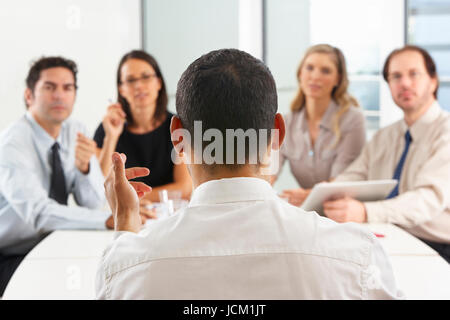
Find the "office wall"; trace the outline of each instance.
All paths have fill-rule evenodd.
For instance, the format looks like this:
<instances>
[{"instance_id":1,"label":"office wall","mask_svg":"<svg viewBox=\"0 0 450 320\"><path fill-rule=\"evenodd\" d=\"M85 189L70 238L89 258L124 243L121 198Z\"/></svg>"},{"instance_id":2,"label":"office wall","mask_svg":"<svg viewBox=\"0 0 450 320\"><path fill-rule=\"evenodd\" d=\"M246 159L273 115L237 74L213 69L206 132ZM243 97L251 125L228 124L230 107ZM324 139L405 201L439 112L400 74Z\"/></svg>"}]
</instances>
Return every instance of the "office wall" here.
<instances>
[{"instance_id":1,"label":"office wall","mask_svg":"<svg viewBox=\"0 0 450 320\"><path fill-rule=\"evenodd\" d=\"M297 87L296 71L302 56L310 43L310 1L284 0L281 2L277 0L266 0L265 16L266 24L265 46L266 56L266 62L276 80L278 99L278 112L286 115L290 110L290 104L296 93ZM274 187L279 193L285 189L297 188L299 185L291 173L287 160L279 175Z\"/></svg>"},{"instance_id":2,"label":"office wall","mask_svg":"<svg viewBox=\"0 0 450 320\"><path fill-rule=\"evenodd\" d=\"M169 97L169 110L175 112L175 95L177 83L182 73L195 59L212 50L224 48L239 48L239 0L222 1L218 0L193 0L189 1L177 0L144 0L144 48L156 58L164 76Z\"/></svg>"},{"instance_id":3,"label":"office wall","mask_svg":"<svg viewBox=\"0 0 450 320\"><path fill-rule=\"evenodd\" d=\"M26 76L31 62L44 55L60 55L73 59L79 66L78 80L79 90L72 117L84 121L92 134L102 118L108 103L108 99L116 99L115 78L116 69L120 58L125 52L141 46L140 0L134 0L41 0L37 1L17 0L15 1L0 1L0 37L1 41L0 62L0 91L1 105L0 130L25 113L23 98Z\"/></svg>"}]
</instances>

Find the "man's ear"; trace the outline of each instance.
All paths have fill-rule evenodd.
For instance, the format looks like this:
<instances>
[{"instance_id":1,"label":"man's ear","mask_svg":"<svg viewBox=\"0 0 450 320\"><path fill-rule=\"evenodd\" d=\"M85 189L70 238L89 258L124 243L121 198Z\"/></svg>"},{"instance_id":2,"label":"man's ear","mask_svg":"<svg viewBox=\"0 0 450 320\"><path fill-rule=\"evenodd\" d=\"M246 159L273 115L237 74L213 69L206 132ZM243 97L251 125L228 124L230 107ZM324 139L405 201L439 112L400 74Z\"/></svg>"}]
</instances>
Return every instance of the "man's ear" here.
<instances>
[{"instance_id":1,"label":"man's ear","mask_svg":"<svg viewBox=\"0 0 450 320\"><path fill-rule=\"evenodd\" d=\"M181 121L178 116L174 115L171 119L170 129L170 133L173 134L175 130L183 128L181 122Z\"/></svg>"},{"instance_id":2,"label":"man's ear","mask_svg":"<svg viewBox=\"0 0 450 320\"><path fill-rule=\"evenodd\" d=\"M173 115L171 120L170 129L171 136L172 138L172 142L176 151L179 153L183 152L183 143L182 143L184 138L183 133L184 130L181 121L178 116Z\"/></svg>"},{"instance_id":3,"label":"man's ear","mask_svg":"<svg viewBox=\"0 0 450 320\"><path fill-rule=\"evenodd\" d=\"M436 77L438 76L431 78L432 82L432 90L431 90L433 94L435 92L438 86L439 82L438 78Z\"/></svg>"},{"instance_id":4,"label":"man's ear","mask_svg":"<svg viewBox=\"0 0 450 320\"><path fill-rule=\"evenodd\" d=\"M31 90L32 89L26 88L24 94L24 99L27 106L27 110L32 103L33 98L33 94Z\"/></svg>"},{"instance_id":5,"label":"man's ear","mask_svg":"<svg viewBox=\"0 0 450 320\"><path fill-rule=\"evenodd\" d=\"M272 138L276 140L272 140L272 149L276 150L280 149L281 146L284 140L286 132L285 123L283 116L279 113L278 112L275 116L274 125L274 129L278 131L278 135L274 135Z\"/></svg>"}]
</instances>

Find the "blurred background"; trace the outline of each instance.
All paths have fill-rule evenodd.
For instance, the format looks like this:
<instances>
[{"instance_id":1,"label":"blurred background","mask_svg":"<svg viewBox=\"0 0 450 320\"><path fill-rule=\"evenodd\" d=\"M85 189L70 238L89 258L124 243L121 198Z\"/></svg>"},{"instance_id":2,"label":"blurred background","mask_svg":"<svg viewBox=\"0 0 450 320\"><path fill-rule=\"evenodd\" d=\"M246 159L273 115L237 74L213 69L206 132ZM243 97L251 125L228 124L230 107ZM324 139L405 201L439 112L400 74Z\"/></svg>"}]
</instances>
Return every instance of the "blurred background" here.
<instances>
[{"instance_id":1,"label":"blurred background","mask_svg":"<svg viewBox=\"0 0 450 320\"><path fill-rule=\"evenodd\" d=\"M240 48L263 60L271 70L278 86L279 112L286 113L297 88L296 70L303 54L310 45L324 42L338 47L344 52L350 77L350 92L359 99L367 119L367 134L368 140L377 129L398 120L402 115L393 102L388 88L381 75L382 66L389 52L408 43L422 46L430 52L437 64L440 83L438 98L443 108L450 110L450 0L147 0L17 0L0 2L0 39L2 43L0 57L0 94L2 115L0 121L0 131L25 113L23 94L25 87L25 78L31 62L42 56L61 55L74 60L79 66L78 83L79 87L73 117L85 123L92 134L104 115L110 100L115 101L117 97L115 83L116 72L120 58L129 50L141 48L155 56L161 68L169 92L169 110L175 111L175 94L177 82L181 74L194 59L212 50L222 48ZM279 190L297 186L286 165L275 187Z\"/></svg>"}]
</instances>

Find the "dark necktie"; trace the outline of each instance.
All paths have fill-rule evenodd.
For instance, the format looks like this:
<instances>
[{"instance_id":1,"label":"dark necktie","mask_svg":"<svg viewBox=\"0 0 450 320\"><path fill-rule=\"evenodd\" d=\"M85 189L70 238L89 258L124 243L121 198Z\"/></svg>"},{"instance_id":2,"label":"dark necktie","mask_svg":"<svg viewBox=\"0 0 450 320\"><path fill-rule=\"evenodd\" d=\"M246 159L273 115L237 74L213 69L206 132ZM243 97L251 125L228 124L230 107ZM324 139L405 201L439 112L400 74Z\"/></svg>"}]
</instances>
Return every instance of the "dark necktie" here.
<instances>
[{"instance_id":1,"label":"dark necktie","mask_svg":"<svg viewBox=\"0 0 450 320\"><path fill-rule=\"evenodd\" d=\"M394 173L393 179L397 179L398 183L388 196L386 199L389 199L398 196L398 189L400 182L400 178L405 160L409 149L410 144L412 140L409 130L405 132L405 145L404 150L398 163Z\"/></svg>"},{"instance_id":2,"label":"dark necktie","mask_svg":"<svg viewBox=\"0 0 450 320\"><path fill-rule=\"evenodd\" d=\"M68 195L66 189L65 178L63 169L59 153L59 145L56 141L51 149L52 151L51 164L52 170L49 197L55 200L60 204L68 205L67 204Z\"/></svg>"}]
</instances>

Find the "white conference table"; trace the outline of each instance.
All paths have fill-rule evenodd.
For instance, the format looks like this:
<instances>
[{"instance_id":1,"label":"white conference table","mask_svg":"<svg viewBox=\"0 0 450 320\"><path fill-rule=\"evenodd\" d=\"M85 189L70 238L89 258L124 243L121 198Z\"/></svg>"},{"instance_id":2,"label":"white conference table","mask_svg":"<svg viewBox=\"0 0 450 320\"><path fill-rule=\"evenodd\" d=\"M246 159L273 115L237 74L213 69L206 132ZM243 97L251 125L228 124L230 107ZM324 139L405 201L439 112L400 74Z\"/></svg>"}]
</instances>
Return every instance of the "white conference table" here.
<instances>
[{"instance_id":1,"label":"white conference table","mask_svg":"<svg viewBox=\"0 0 450 320\"><path fill-rule=\"evenodd\" d=\"M55 231L42 241L28 254L11 279L2 299L95 299L95 276L102 252L111 241L113 235L113 231ZM378 238L390 258L398 286L405 294L408 299L450 299L450 265L433 250L417 239L401 229L393 225L381 224L363 224L375 233L385 235Z\"/></svg>"}]
</instances>

